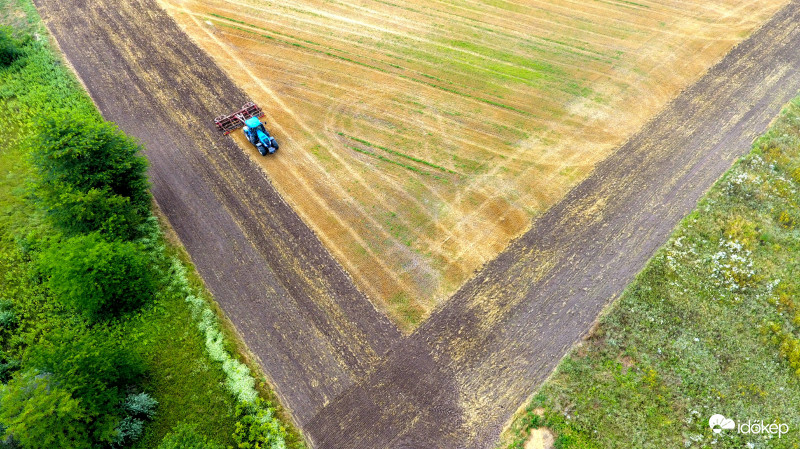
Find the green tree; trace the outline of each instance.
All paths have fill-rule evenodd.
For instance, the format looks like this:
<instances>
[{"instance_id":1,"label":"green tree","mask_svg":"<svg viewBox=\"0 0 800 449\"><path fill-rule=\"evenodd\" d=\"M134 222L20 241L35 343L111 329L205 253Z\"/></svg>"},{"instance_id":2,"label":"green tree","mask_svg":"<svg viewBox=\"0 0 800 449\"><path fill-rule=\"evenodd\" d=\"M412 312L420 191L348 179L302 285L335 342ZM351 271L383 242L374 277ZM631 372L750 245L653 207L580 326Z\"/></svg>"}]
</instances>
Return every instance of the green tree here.
<instances>
[{"instance_id":1,"label":"green tree","mask_svg":"<svg viewBox=\"0 0 800 449\"><path fill-rule=\"evenodd\" d=\"M47 209L56 219L56 224L66 232L71 234L95 231L108 231L108 227L118 227L124 223L124 228L115 230L116 236L129 237L136 234L136 226L149 216L150 198L146 173L147 165L137 142L123 134L113 124L86 117L59 116L58 118L44 118L39 124L39 138L33 159L40 176L39 191Z\"/></svg>"},{"instance_id":2,"label":"green tree","mask_svg":"<svg viewBox=\"0 0 800 449\"><path fill-rule=\"evenodd\" d=\"M60 193L49 196L47 207L54 224L60 229L66 231L68 235L83 234L99 232L113 239L129 240L137 236L139 227L143 221L143 215L131 206L129 198L111 193L109 189L91 189L87 191L79 191L68 185L63 185L54 189Z\"/></svg>"},{"instance_id":3,"label":"green tree","mask_svg":"<svg viewBox=\"0 0 800 449\"><path fill-rule=\"evenodd\" d=\"M69 238L59 244L52 245L41 254L39 261L40 270L47 280L47 284L57 299L85 314L89 318L95 321L112 317L124 312L131 311L154 297L157 285L148 254L139 243L118 241L106 241L97 233Z\"/></svg>"},{"instance_id":4,"label":"green tree","mask_svg":"<svg viewBox=\"0 0 800 449\"><path fill-rule=\"evenodd\" d=\"M21 56L20 43L12 36L12 28L7 26L0 26L0 67L5 67L9 65Z\"/></svg>"},{"instance_id":5,"label":"green tree","mask_svg":"<svg viewBox=\"0 0 800 449\"><path fill-rule=\"evenodd\" d=\"M6 428L4 436L10 436L25 449L87 449L92 447L87 433L86 414L79 402L67 391L59 387L50 374L40 374L33 370L17 373L9 383L0 387L0 420Z\"/></svg>"},{"instance_id":6,"label":"green tree","mask_svg":"<svg viewBox=\"0 0 800 449\"><path fill-rule=\"evenodd\" d=\"M185 423L181 423L170 433L166 435L159 445L157 449L223 449L223 446L217 442L211 441L197 433L195 428Z\"/></svg>"},{"instance_id":7,"label":"green tree","mask_svg":"<svg viewBox=\"0 0 800 449\"><path fill-rule=\"evenodd\" d=\"M144 364L138 356L120 347L115 338L106 331L96 328L90 331L80 328L54 330L28 349L23 365L28 368L33 368L41 372L51 373L53 383L81 402L93 441L112 442L116 434L115 430L120 423L124 410L122 406L127 391L139 383L144 372Z\"/></svg>"}]
</instances>

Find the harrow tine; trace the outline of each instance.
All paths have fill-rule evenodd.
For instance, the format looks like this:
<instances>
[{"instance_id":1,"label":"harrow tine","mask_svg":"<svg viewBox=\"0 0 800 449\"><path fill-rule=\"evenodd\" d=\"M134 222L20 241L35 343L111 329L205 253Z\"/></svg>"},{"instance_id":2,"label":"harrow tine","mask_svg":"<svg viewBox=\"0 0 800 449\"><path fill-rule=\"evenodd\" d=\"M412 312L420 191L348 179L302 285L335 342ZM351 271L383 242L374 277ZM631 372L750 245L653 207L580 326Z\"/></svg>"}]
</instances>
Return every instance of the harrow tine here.
<instances>
[{"instance_id":1,"label":"harrow tine","mask_svg":"<svg viewBox=\"0 0 800 449\"><path fill-rule=\"evenodd\" d=\"M214 121L218 129L226 135L244 126L246 120L252 117L263 117L265 114L261 108L255 103L251 101L245 104L240 110L228 115L216 117Z\"/></svg>"}]
</instances>

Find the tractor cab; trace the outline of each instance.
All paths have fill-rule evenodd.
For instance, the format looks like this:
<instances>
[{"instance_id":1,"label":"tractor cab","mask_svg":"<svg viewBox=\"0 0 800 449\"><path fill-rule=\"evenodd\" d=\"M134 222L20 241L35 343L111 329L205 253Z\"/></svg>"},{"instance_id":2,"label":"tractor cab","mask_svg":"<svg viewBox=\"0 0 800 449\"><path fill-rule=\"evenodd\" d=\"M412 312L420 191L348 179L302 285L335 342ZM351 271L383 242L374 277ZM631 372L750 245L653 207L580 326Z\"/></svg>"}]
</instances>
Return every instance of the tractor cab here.
<instances>
[{"instance_id":1,"label":"tractor cab","mask_svg":"<svg viewBox=\"0 0 800 449\"><path fill-rule=\"evenodd\" d=\"M244 133L248 140L257 148L261 155L272 154L278 149L278 145L274 138L270 136L263 124L260 121L258 117L252 117L244 121L246 122L243 128Z\"/></svg>"}]
</instances>

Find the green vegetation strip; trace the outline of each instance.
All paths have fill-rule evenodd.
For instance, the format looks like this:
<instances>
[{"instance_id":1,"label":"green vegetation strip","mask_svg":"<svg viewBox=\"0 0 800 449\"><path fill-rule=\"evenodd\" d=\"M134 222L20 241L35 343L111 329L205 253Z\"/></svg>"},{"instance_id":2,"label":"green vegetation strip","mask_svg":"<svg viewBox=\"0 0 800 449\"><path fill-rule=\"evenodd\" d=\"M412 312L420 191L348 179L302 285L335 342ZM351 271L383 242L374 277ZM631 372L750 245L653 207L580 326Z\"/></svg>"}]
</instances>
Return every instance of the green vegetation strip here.
<instances>
[{"instance_id":1,"label":"green vegetation strip","mask_svg":"<svg viewBox=\"0 0 800 449\"><path fill-rule=\"evenodd\" d=\"M617 1L611 1L595 0L595 1L616 6L629 7L633 7L639 9L643 8L646 9L650 9L650 6L633 2L623 0Z\"/></svg>"},{"instance_id":2,"label":"green vegetation strip","mask_svg":"<svg viewBox=\"0 0 800 449\"><path fill-rule=\"evenodd\" d=\"M312 48L299 43L277 38L271 35L267 35L248 29L218 21L217 23L222 26L258 36L270 40L272 40L337 59L373 70L391 75L433 88L504 109L509 110L528 117L533 116L530 112L507 105L502 103L476 96L454 89L442 86L419 79L415 77L393 72L343 56L332 53L329 51ZM215 14L210 14L215 18L246 25L246 26L263 30L263 28L259 28L241 21L225 17ZM269 33L278 34L270 30ZM292 37L292 39L301 40L296 38Z\"/></svg>"},{"instance_id":3,"label":"green vegetation strip","mask_svg":"<svg viewBox=\"0 0 800 449\"><path fill-rule=\"evenodd\" d=\"M419 163L436 169L444 172L454 174L458 174L458 173L449 169L445 168L415 157L393 150L374 144L362 139L356 137L350 136L341 132L337 132L341 136L346 137L354 141L361 143L370 147L379 149L391 154L393 154Z\"/></svg>"},{"instance_id":4,"label":"green vegetation strip","mask_svg":"<svg viewBox=\"0 0 800 449\"><path fill-rule=\"evenodd\" d=\"M738 161L689 215L605 315L591 337L566 357L515 423L502 448L523 448L529 433L536 427L548 427L555 435L558 448L796 448L800 437L800 306L800 104L800 97L789 103L771 129L754 143L751 153ZM734 421L737 428L713 433L708 420L718 413ZM787 433L752 431L757 420L776 429L782 424Z\"/></svg>"},{"instance_id":5,"label":"green vegetation strip","mask_svg":"<svg viewBox=\"0 0 800 449\"><path fill-rule=\"evenodd\" d=\"M56 57L46 40L12 38L10 29L0 27L0 172L0 319L0 447L45 448L133 447L138 448L304 448L296 432L287 432L276 416L277 409L260 397L271 397L239 358L196 274L188 270L182 251L166 242L150 210L151 200L145 176L146 165L138 144L104 121L75 78ZM47 35L33 6L26 0L0 0L0 23L15 23L17 36Z\"/></svg>"},{"instance_id":6,"label":"green vegetation strip","mask_svg":"<svg viewBox=\"0 0 800 449\"><path fill-rule=\"evenodd\" d=\"M532 35L526 37L510 33L502 32L500 28L491 28L484 26L485 23L469 17L456 14L451 10L446 12L426 4L426 7L443 15L449 18L458 18L465 22L469 22L469 25L463 25L471 28L507 38L520 42L521 46L533 49L543 54L560 54L559 50L551 49L545 49L534 43L534 41L542 41L552 44L565 52L570 53L570 57L578 57L583 59L600 61L610 63L615 59L619 59L618 56L608 56L603 53L580 46L544 37ZM375 0L376 2L389 6L425 16L429 15L428 12L412 8L407 6L380 0Z\"/></svg>"},{"instance_id":7,"label":"green vegetation strip","mask_svg":"<svg viewBox=\"0 0 800 449\"><path fill-rule=\"evenodd\" d=\"M349 146L347 147L355 151L378 159L385 162L399 166L422 175L427 176L431 176L437 179L441 179L438 177L428 172L424 171L412 166L401 163L381 155L353 146Z\"/></svg>"}]
</instances>

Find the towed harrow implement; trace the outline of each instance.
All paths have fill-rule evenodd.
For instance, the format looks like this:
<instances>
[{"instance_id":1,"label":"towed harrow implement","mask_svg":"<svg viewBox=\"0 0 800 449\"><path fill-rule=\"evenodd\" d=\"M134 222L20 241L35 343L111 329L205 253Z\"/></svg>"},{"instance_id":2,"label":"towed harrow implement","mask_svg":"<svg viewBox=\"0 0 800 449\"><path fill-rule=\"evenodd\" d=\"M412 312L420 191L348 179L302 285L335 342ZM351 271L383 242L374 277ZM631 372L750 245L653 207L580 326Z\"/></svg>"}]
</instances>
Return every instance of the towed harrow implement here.
<instances>
[{"instance_id":1,"label":"towed harrow implement","mask_svg":"<svg viewBox=\"0 0 800 449\"><path fill-rule=\"evenodd\" d=\"M259 106L253 102L249 102L242 107L242 109L229 115L217 117L214 121L219 130L223 132L224 136L246 125L246 120L255 117L260 118L264 116L265 114Z\"/></svg>"},{"instance_id":2,"label":"towed harrow implement","mask_svg":"<svg viewBox=\"0 0 800 449\"><path fill-rule=\"evenodd\" d=\"M254 145L261 155L272 154L278 149L278 143L269 133L259 119L265 115L263 111L258 105L253 102L249 102L243 106L240 110L231 114L217 117L214 121L218 129L226 135L242 127L246 138Z\"/></svg>"}]
</instances>

